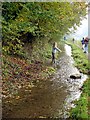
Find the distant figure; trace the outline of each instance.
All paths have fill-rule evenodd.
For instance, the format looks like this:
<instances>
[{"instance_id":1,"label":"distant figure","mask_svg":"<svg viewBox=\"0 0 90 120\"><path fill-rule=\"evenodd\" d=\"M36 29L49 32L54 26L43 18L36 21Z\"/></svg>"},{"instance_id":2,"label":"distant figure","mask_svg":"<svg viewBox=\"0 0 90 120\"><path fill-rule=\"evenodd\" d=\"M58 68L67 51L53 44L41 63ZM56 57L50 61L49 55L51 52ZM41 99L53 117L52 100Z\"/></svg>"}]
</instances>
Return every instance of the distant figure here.
<instances>
[{"instance_id":1,"label":"distant figure","mask_svg":"<svg viewBox=\"0 0 90 120\"><path fill-rule=\"evenodd\" d=\"M83 36L83 39L81 40L82 46L83 51L84 49L85 42L83 41L85 41Z\"/></svg>"},{"instance_id":2,"label":"distant figure","mask_svg":"<svg viewBox=\"0 0 90 120\"><path fill-rule=\"evenodd\" d=\"M74 37L72 41L73 41L74 44L75 40Z\"/></svg>"},{"instance_id":3,"label":"distant figure","mask_svg":"<svg viewBox=\"0 0 90 120\"><path fill-rule=\"evenodd\" d=\"M85 45L84 46L84 53L88 53L88 46L89 40L87 36L84 41Z\"/></svg>"},{"instance_id":4,"label":"distant figure","mask_svg":"<svg viewBox=\"0 0 90 120\"><path fill-rule=\"evenodd\" d=\"M55 54L56 56L56 51L63 52L57 47L57 43L55 42L53 43L52 52L52 63L55 63L55 58L56 60Z\"/></svg>"},{"instance_id":5,"label":"distant figure","mask_svg":"<svg viewBox=\"0 0 90 120\"><path fill-rule=\"evenodd\" d=\"M66 40L66 37L64 35L64 40Z\"/></svg>"}]
</instances>

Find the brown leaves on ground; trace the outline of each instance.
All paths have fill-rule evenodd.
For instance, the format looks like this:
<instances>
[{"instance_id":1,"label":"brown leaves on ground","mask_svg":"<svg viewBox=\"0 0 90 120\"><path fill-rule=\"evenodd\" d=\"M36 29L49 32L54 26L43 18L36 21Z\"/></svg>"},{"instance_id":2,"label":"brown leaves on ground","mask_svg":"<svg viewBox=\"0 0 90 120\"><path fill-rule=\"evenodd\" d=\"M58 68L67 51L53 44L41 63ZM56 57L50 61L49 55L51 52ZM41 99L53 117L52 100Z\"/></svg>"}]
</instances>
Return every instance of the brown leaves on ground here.
<instances>
[{"instance_id":1,"label":"brown leaves on ground","mask_svg":"<svg viewBox=\"0 0 90 120\"><path fill-rule=\"evenodd\" d=\"M4 99L5 98L10 97L14 95L15 94L17 94L19 88L20 90L22 87L27 88L29 85L29 89L30 88L34 87L34 83L39 80L43 80L46 79L46 76L43 76L43 72L47 71L46 70L46 67L44 66L42 62L38 61L36 61L33 63L29 64L26 60L21 60L23 59L8 56L8 57L3 56L3 64L2 62L3 71L2 69L3 75L3 88L2 86L3 91L2 91Z\"/></svg>"}]
</instances>

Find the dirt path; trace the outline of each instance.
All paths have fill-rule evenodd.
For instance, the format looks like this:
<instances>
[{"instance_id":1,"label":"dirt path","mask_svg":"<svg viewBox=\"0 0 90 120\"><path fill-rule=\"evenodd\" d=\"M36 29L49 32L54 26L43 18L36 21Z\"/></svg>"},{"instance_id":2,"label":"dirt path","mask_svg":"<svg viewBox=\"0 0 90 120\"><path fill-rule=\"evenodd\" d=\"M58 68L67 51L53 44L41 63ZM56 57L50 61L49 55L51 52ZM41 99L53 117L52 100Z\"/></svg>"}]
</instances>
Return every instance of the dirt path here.
<instances>
[{"instance_id":1,"label":"dirt path","mask_svg":"<svg viewBox=\"0 0 90 120\"><path fill-rule=\"evenodd\" d=\"M57 63L52 66L54 67L58 67L58 69L53 78L51 78L47 80L39 80L36 85L32 89L28 88L25 88L19 91L18 96L20 97L16 100L12 99L8 102L7 106L4 106L3 111L3 118L22 118L26 120L26 118L66 118L69 116L68 111L70 108L74 106L72 103L74 100L79 98L81 93L81 91L79 90L83 83L85 79L86 79L84 75L82 75L82 78L77 80L73 79L70 78L70 75L74 73L79 73L79 72L73 65L73 60L71 56L71 48L67 46L66 47L66 53L62 53L61 57L60 58L57 62Z\"/></svg>"}]
</instances>

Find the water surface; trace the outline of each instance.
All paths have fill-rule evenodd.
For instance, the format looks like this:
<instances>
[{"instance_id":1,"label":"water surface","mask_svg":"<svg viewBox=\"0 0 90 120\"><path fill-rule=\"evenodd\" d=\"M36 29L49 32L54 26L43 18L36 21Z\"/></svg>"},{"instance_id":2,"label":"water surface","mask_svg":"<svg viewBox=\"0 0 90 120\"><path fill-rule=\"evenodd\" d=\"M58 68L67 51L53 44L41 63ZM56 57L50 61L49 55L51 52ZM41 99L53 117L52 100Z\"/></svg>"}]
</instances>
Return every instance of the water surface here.
<instances>
[{"instance_id":1,"label":"water surface","mask_svg":"<svg viewBox=\"0 0 90 120\"><path fill-rule=\"evenodd\" d=\"M59 59L60 60L57 60L56 64L53 64L53 67L58 67L57 71L53 77L47 80L42 80L44 81L39 80L35 86L32 89L28 88L21 89L18 94L18 95L22 98L17 101L13 101L15 102L9 106L5 106L3 109L3 116L7 118L45 118L67 118L69 117L69 113L68 110L73 107L75 107L75 105L73 103L74 100L79 99L79 98L81 94L80 88L82 87L84 81L86 80L87 76L82 74L83 73L79 73L78 69L73 65L74 62L72 57L71 56L71 47L67 45L65 45L65 52L63 52ZM81 79L71 79L70 76L71 75L76 73L81 74Z\"/></svg>"}]
</instances>

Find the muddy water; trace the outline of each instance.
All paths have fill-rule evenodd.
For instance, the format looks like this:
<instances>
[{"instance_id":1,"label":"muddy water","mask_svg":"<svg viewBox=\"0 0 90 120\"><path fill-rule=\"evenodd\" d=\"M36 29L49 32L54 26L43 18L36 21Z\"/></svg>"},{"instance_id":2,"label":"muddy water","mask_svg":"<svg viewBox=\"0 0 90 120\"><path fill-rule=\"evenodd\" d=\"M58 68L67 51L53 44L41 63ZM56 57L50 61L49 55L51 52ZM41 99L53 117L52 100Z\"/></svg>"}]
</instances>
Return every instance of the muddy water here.
<instances>
[{"instance_id":1,"label":"muddy water","mask_svg":"<svg viewBox=\"0 0 90 120\"><path fill-rule=\"evenodd\" d=\"M57 63L52 66L54 67L58 67L58 69L54 76L51 79L42 81L38 81L36 86L31 89L26 89L28 90L21 89L23 90L19 91L19 96L21 96L21 98L17 103L16 100L14 104L11 104L11 108L4 114L4 117L9 118L47 118L68 118L69 116L68 110L72 107L75 107L72 103L73 100L79 99L81 93L80 88L83 84L83 83L86 79L87 76L84 75L80 73L82 77L80 78L82 79L70 79L70 75L74 73L79 73L79 71L73 65L73 59L71 56L71 47L70 47L67 45L65 45L65 53L64 51L58 61L55 62Z\"/></svg>"}]
</instances>

